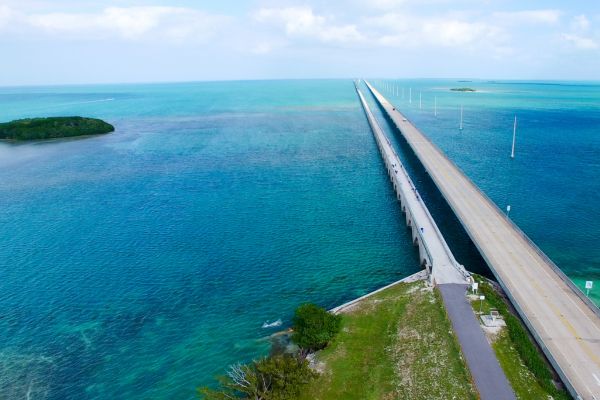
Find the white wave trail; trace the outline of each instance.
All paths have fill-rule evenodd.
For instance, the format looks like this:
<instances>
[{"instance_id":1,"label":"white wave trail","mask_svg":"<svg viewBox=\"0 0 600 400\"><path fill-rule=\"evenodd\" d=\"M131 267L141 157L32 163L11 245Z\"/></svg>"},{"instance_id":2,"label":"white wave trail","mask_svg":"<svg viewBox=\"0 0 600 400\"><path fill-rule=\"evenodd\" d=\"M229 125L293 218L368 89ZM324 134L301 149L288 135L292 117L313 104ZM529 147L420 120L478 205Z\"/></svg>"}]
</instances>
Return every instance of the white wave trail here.
<instances>
[{"instance_id":1,"label":"white wave trail","mask_svg":"<svg viewBox=\"0 0 600 400\"><path fill-rule=\"evenodd\" d=\"M73 105L80 104L94 103L101 102L113 101L116 99L112 98L105 98L107 99L102 99L85 101L75 102L65 103L61 103L54 105L57 106Z\"/></svg>"},{"instance_id":2,"label":"white wave trail","mask_svg":"<svg viewBox=\"0 0 600 400\"><path fill-rule=\"evenodd\" d=\"M272 322L268 322L268 321L263 323L262 328L269 328L278 327L282 325L282 320L280 319L275 320L277 321Z\"/></svg>"},{"instance_id":3,"label":"white wave trail","mask_svg":"<svg viewBox=\"0 0 600 400\"><path fill-rule=\"evenodd\" d=\"M114 98L107 98L103 99L91 100L75 102L61 103L54 104L37 107L34 107L28 110L31 112L34 112L51 109L59 107L75 105L95 103L114 101L116 99Z\"/></svg>"}]
</instances>

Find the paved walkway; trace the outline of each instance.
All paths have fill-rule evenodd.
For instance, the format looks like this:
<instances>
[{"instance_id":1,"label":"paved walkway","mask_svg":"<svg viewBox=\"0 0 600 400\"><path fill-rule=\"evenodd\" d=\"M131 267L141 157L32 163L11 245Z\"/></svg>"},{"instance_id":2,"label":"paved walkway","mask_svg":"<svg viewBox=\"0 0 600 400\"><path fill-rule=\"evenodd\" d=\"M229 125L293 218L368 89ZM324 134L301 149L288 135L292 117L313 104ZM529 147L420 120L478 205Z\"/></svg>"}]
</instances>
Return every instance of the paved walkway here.
<instances>
[{"instance_id":1,"label":"paved walkway","mask_svg":"<svg viewBox=\"0 0 600 400\"><path fill-rule=\"evenodd\" d=\"M600 311L560 270L483 192L437 147L376 90L369 85L370 90L402 134L454 212L539 344L573 396L588 400L600 400Z\"/></svg>"},{"instance_id":2,"label":"paved walkway","mask_svg":"<svg viewBox=\"0 0 600 400\"><path fill-rule=\"evenodd\" d=\"M466 291L469 285L451 284L442 284L437 286L441 293L446 310L464 355L475 384L482 400L512 400L516 399L511 387L489 343L486 338L466 297Z\"/></svg>"}]
</instances>

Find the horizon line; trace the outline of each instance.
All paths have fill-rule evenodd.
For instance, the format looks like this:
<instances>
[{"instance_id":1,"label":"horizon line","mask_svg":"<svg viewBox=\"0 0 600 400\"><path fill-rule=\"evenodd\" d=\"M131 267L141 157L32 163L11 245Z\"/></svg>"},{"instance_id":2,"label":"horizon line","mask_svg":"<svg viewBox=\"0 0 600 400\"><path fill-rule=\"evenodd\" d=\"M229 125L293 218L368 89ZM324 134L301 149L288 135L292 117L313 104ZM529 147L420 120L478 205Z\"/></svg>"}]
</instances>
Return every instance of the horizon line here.
<instances>
[{"instance_id":1,"label":"horizon line","mask_svg":"<svg viewBox=\"0 0 600 400\"><path fill-rule=\"evenodd\" d=\"M228 82L250 82L273 81L296 81L351 80L361 79L372 80L394 80L399 81L422 80L447 80L468 81L484 83L488 83L501 82L505 83L512 82L522 83L529 82L564 82L585 83L600 84L600 79L570 79L558 78L538 79L516 78L491 78L451 77L367 77L354 76L356 77L331 77L309 78L258 78L236 79L210 79L188 80L167 80L145 81L97 82L77 83L73 82L69 83L35 83L0 85L0 89L14 88L48 87L71 86L99 86L122 85L150 85L173 84L211 83Z\"/></svg>"}]
</instances>

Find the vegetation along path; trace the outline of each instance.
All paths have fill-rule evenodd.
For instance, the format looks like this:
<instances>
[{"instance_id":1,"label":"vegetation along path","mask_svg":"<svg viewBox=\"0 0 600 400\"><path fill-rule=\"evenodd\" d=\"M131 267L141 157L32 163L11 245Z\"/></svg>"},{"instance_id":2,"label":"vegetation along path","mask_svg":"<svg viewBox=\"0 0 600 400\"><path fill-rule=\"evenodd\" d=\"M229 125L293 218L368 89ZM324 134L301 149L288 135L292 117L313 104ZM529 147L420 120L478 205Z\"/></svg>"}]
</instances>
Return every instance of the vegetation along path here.
<instances>
[{"instance_id":1,"label":"vegetation along path","mask_svg":"<svg viewBox=\"0 0 600 400\"><path fill-rule=\"evenodd\" d=\"M503 371L472 310L470 305L465 296L467 286L456 284L443 284L438 287L457 336L482 400L512 400L516 398Z\"/></svg>"},{"instance_id":2,"label":"vegetation along path","mask_svg":"<svg viewBox=\"0 0 600 400\"><path fill-rule=\"evenodd\" d=\"M343 310L343 329L329 347L317 354L314 363L321 374L303 390L301 400L354 399L358 400L393 399L431 400L440 399L476 399L477 395L442 303L439 293L421 281L413 283L402 283L384 290Z\"/></svg>"}]
</instances>

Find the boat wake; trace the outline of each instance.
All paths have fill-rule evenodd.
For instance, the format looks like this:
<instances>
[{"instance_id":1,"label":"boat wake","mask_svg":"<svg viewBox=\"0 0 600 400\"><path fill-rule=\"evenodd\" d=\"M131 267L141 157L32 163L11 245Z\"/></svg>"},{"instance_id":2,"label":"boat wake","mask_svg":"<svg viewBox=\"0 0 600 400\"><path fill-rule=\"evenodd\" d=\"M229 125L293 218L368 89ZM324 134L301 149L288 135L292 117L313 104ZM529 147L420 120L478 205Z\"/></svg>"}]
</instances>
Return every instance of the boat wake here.
<instances>
[{"instance_id":1,"label":"boat wake","mask_svg":"<svg viewBox=\"0 0 600 400\"><path fill-rule=\"evenodd\" d=\"M282 325L282 321L281 319L277 319L277 320L273 322L269 322L267 321L263 323L262 328L269 328L278 327Z\"/></svg>"},{"instance_id":2,"label":"boat wake","mask_svg":"<svg viewBox=\"0 0 600 400\"><path fill-rule=\"evenodd\" d=\"M66 103L62 103L55 105L58 106L73 105L80 104L84 104L93 103L104 102L113 101L116 99L112 98L104 98L106 99L102 99L83 101Z\"/></svg>"}]
</instances>

